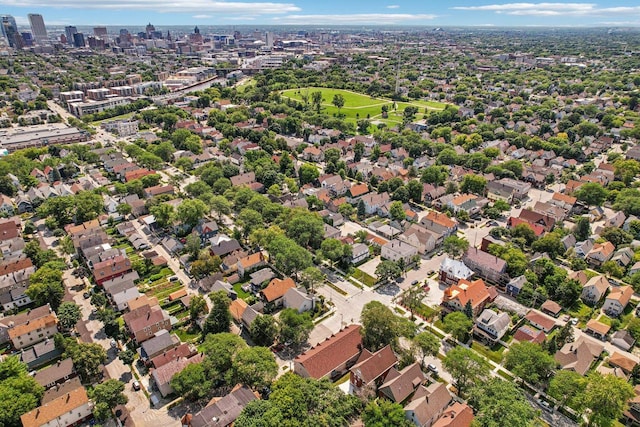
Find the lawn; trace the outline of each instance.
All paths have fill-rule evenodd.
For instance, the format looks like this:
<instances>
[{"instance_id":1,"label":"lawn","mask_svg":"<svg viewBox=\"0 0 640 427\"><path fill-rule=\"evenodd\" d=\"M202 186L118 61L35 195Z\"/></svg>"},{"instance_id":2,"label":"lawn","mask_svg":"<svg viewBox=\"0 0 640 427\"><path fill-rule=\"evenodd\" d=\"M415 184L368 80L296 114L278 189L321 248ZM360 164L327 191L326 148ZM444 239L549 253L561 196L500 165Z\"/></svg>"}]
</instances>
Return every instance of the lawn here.
<instances>
[{"instance_id":1,"label":"lawn","mask_svg":"<svg viewBox=\"0 0 640 427\"><path fill-rule=\"evenodd\" d=\"M106 119L92 122L91 125L96 126L100 126L102 123L111 121L124 120L131 118L137 113L135 112L130 112L132 113L127 113L122 115L113 117Z\"/></svg>"},{"instance_id":2,"label":"lawn","mask_svg":"<svg viewBox=\"0 0 640 427\"><path fill-rule=\"evenodd\" d=\"M233 288L236 293L237 293L238 297L244 300L245 299L250 296L250 294L244 291L242 288L243 283L237 283L233 285Z\"/></svg>"},{"instance_id":3,"label":"lawn","mask_svg":"<svg viewBox=\"0 0 640 427\"><path fill-rule=\"evenodd\" d=\"M475 341L472 344L472 349L491 360L496 363L501 363L503 357L503 353L505 349L503 346L497 345L492 348L491 349Z\"/></svg>"},{"instance_id":4,"label":"lawn","mask_svg":"<svg viewBox=\"0 0 640 427\"><path fill-rule=\"evenodd\" d=\"M395 102L389 99L377 98L362 94L346 90L325 88L316 88L310 87L308 88L292 89L281 92L282 96L302 102L303 95L308 93L309 99L309 103L311 106L311 93L319 91L323 94L322 110L329 115L333 115L338 113L338 109L332 103L333 97L337 94L341 94L344 98L344 106L340 109L340 113L344 114L347 120L354 122L360 119L369 119L393 124L402 123L403 118L402 116L404 109L411 105L419 108L418 114L416 114L416 119L421 118L423 113L427 110L443 110L446 104L430 101ZM388 118L382 118L382 106L388 106Z\"/></svg>"},{"instance_id":5,"label":"lawn","mask_svg":"<svg viewBox=\"0 0 640 427\"><path fill-rule=\"evenodd\" d=\"M193 331L189 332L186 328L182 327L182 328L175 329L171 332L175 332L176 335L180 338L181 342L190 343L188 342L193 342L199 339L201 335L201 334L198 330L197 332Z\"/></svg>"},{"instance_id":6,"label":"lawn","mask_svg":"<svg viewBox=\"0 0 640 427\"><path fill-rule=\"evenodd\" d=\"M363 271L359 269L355 269L354 274L353 272L352 277L369 287L373 287L376 283L376 279Z\"/></svg>"}]
</instances>

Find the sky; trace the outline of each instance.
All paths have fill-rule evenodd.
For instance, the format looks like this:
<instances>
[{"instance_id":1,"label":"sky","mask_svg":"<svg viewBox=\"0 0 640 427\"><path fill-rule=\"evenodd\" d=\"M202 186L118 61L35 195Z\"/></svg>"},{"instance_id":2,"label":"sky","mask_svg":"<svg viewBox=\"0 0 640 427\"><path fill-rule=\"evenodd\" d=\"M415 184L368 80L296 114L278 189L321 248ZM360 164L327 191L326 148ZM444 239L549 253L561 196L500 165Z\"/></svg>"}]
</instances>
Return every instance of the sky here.
<instances>
[{"instance_id":1,"label":"sky","mask_svg":"<svg viewBox=\"0 0 640 427\"><path fill-rule=\"evenodd\" d=\"M13 15L19 25L28 25L27 13L42 13L46 25L145 25L148 21L157 26L170 25L324 25L398 25L439 27L444 26L552 26L556 27L640 26L640 0L600 0L593 2L504 2L487 0L246 0L25 0L0 0L0 13Z\"/></svg>"}]
</instances>

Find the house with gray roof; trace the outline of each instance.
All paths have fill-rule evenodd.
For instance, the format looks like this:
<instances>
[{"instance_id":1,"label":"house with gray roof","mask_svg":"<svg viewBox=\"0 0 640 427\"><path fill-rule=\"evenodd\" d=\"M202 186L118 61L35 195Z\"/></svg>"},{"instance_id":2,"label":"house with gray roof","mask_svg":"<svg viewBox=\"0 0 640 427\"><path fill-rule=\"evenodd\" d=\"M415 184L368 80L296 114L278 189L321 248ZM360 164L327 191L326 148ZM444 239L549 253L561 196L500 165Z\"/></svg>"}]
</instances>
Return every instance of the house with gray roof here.
<instances>
[{"instance_id":1,"label":"house with gray roof","mask_svg":"<svg viewBox=\"0 0 640 427\"><path fill-rule=\"evenodd\" d=\"M484 341L492 344L500 340L509 330L511 320L508 314L504 312L497 313L494 311L486 308L475 320L475 324L473 330L474 334Z\"/></svg>"},{"instance_id":2,"label":"house with gray roof","mask_svg":"<svg viewBox=\"0 0 640 427\"><path fill-rule=\"evenodd\" d=\"M167 350L169 350L180 345L180 339L174 334L172 334L166 330L162 329L155 334L152 338L142 343L138 349L138 353L143 361L148 361Z\"/></svg>"},{"instance_id":3,"label":"house with gray roof","mask_svg":"<svg viewBox=\"0 0 640 427\"><path fill-rule=\"evenodd\" d=\"M439 276L440 282L450 285L457 284L459 280L463 279L468 280L474 275L474 272L461 261L452 259L448 257L445 257L440 265Z\"/></svg>"},{"instance_id":4,"label":"house with gray roof","mask_svg":"<svg viewBox=\"0 0 640 427\"><path fill-rule=\"evenodd\" d=\"M314 297L310 296L304 289L296 288L295 287L287 290L283 298L283 304L285 308L292 308L296 310L300 313L307 311L312 310L314 306Z\"/></svg>"}]
</instances>

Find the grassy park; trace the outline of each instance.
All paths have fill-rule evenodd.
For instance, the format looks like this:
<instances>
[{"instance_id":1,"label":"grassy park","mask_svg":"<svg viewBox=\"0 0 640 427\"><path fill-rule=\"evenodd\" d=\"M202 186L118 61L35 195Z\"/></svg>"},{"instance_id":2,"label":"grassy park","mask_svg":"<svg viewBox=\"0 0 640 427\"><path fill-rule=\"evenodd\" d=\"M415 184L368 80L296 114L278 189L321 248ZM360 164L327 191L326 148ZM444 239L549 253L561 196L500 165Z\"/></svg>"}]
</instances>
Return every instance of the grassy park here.
<instances>
[{"instance_id":1,"label":"grassy park","mask_svg":"<svg viewBox=\"0 0 640 427\"><path fill-rule=\"evenodd\" d=\"M402 123L402 115L405 108L409 106L414 106L419 108L416 118L421 118L426 110L442 110L447 104L431 101L394 102L393 100L378 98L346 90L336 89L307 87L282 91L282 96L302 102L305 95L308 95L309 101L308 101L311 106L311 93L321 91L323 100L321 106L323 112L332 115L338 113L338 108L332 104L333 96L340 93L344 98L344 106L340 109L340 113L344 114L346 119L354 122L361 119L368 119L374 122L378 121L392 125ZM382 107L386 105L388 108L388 118L382 118Z\"/></svg>"}]
</instances>

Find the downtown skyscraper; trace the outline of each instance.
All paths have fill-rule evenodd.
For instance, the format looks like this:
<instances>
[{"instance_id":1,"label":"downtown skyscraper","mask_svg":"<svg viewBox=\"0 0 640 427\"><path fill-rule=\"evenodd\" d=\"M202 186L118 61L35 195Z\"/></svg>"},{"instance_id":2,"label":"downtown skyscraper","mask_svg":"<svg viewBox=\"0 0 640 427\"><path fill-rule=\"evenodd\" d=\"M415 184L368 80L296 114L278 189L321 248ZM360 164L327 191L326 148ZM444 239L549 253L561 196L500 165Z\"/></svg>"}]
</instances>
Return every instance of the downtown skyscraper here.
<instances>
[{"instance_id":1,"label":"downtown skyscraper","mask_svg":"<svg viewBox=\"0 0 640 427\"><path fill-rule=\"evenodd\" d=\"M41 43L47 40L48 38L47 32L45 27L44 20L41 14L28 14L28 17L33 37L37 43Z\"/></svg>"}]
</instances>

